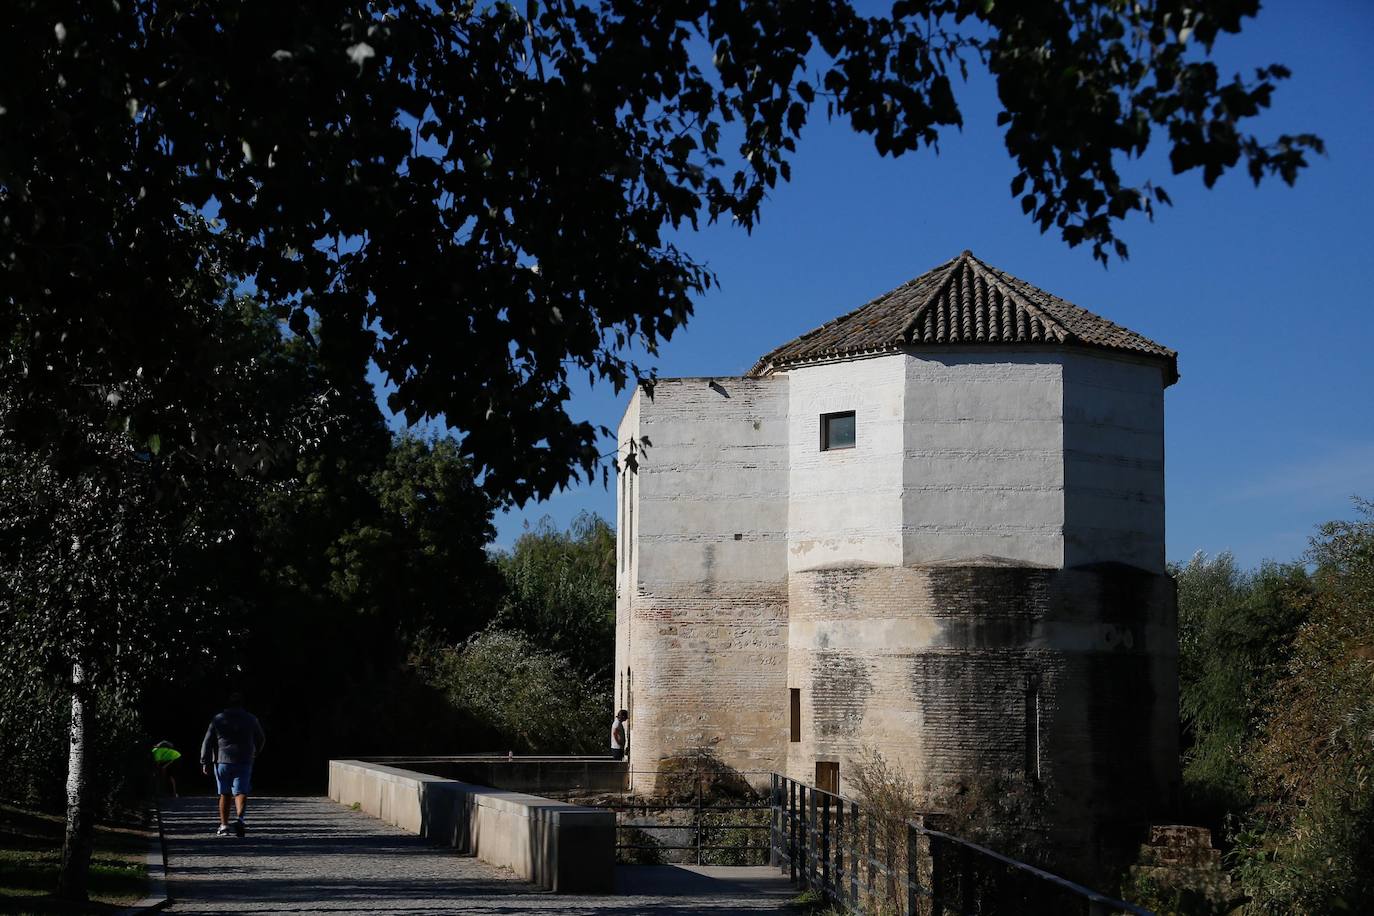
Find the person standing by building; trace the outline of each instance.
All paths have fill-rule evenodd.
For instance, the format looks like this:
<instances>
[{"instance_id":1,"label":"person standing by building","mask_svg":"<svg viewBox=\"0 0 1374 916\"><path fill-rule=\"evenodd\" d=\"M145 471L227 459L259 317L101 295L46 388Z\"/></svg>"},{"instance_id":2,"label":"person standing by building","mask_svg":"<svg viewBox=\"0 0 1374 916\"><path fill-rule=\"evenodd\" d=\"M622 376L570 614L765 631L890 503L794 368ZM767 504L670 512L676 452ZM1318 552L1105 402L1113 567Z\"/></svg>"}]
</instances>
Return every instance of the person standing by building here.
<instances>
[{"instance_id":1,"label":"person standing by building","mask_svg":"<svg viewBox=\"0 0 1374 916\"><path fill-rule=\"evenodd\" d=\"M210 775L212 764L217 785L220 825L216 835L229 836L230 797L234 801L236 816L233 828L237 836L243 837L246 831L245 814L248 796L251 792L251 776L255 758L265 745L265 734L257 718L245 710L242 694L236 692L230 695L227 708L211 720L202 744L201 759L203 773Z\"/></svg>"},{"instance_id":2,"label":"person standing by building","mask_svg":"<svg viewBox=\"0 0 1374 916\"><path fill-rule=\"evenodd\" d=\"M628 710L620 709L613 719L611 727L610 740L611 755L612 760L623 760L626 754L627 742L627 732L626 723L629 717Z\"/></svg>"}]
</instances>

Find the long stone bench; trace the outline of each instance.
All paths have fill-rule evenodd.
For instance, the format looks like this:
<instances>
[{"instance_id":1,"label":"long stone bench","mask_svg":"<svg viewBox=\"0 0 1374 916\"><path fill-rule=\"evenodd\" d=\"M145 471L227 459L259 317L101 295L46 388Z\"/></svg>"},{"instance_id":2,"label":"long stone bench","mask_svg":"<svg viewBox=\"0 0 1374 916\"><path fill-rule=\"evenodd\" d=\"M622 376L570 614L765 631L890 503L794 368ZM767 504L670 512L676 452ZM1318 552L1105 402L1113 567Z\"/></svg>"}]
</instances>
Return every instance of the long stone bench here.
<instances>
[{"instance_id":1,"label":"long stone bench","mask_svg":"<svg viewBox=\"0 0 1374 916\"><path fill-rule=\"evenodd\" d=\"M622 761L614 761L604 756L522 756L510 758L489 754L416 757L366 757L363 761L502 789L539 795L576 791L584 794L623 793L628 790L628 765Z\"/></svg>"},{"instance_id":2,"label":"long stone bench","mask_svg":"<svg viewBox=\"0 0 1374 916\"><path fill-rule=\"evenodd\" d=\"M329 797L344 805L358 804L361 810L399 828L475 856L488 863L510 868L524 879L557 893L608 893L613 892L615 847L615 817L612 811L589 808L359 760L331 760L329 775Z\"/></svg>"}]
</instances>

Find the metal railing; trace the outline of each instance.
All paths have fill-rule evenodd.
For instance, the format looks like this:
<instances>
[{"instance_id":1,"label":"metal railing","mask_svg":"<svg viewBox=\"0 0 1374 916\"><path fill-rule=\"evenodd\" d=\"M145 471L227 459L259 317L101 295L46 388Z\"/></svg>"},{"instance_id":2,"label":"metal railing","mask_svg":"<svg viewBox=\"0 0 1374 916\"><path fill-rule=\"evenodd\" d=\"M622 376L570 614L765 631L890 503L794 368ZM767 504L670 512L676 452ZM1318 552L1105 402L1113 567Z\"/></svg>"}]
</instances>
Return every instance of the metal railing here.
<instances>
[{"instance_id":1,"label":"metal railing","mask_svg":"<svg viewBox=\"0 0 1374 916\"><path fill-rule=\"evenodd\" d=\"M830 903L850 913L896 913L905 916L992 916L998 914L1062 914L1154 916L1148 910L1098 893L1066 879L912 820L886 818L843 797L774 773L772 780L773 823L770 833L771 864L788 871L793 883L822 894Z\"/></svg>"},{"instance_id":2,"label":"metal railing","mask_svg":"<svg viewBox=\"0 0 1374 916\"><path fill-rule=\"evenodd\" d=\"M713 771L677 772L671 775L675 798L690 794L690 800L674 802L656 799L597 800L596 805L617 812L617 860L628 864L649 863L769 865L771 855L769 841L772 828L772 796L742 784L722 794L712 787L721 774ZM766 785L773 773L742 773L734 770L731 776L744 780L753 775Z\"/></svg>"}]
</instances>

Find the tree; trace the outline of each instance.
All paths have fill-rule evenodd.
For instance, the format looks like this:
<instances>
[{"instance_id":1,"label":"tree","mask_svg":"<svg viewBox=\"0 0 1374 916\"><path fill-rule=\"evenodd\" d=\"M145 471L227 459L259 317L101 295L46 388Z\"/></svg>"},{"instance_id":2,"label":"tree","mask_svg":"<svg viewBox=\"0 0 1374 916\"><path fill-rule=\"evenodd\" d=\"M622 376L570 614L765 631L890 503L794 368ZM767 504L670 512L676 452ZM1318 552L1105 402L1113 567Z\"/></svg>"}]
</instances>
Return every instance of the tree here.
<instances>
[{"instance_id":1,"label":"tree","mask_svg":"<svg viewBox=\"0 0 1374 916\"><path fill-rule=\"evenodd\" d=\"M1356 500L1357 520L1324 523L1312 540L1309 558L1315 566L1313 591L1305 603L1308 618L1299 631L1258 733L1246 748L1259 804L1247 816L1237 842L1238 873L1257 913L1295 913L1370 912L1374 902L1374 756L1374 502Z\"/></svg>"},{"instance_id":2,"label":"tree","mask_svg":"<svg viewBox=\"0 0 1374 916\"><path fill-rule=\"evenodd\" d=\"M426 630L464 638L487 622L500 581L485 551L494 536L491 502L477 485L451 438L421 439L403 434L392 442L381 465L364 480L374 509L358 519L326 549L330 564L329 591L336 604L385 620L404 635Z\"/></svg>"},{"instance_id":3,"label":"tree","mask_svg":"<svg viewBox=\"0 0 1374 916\"><path fill-rule=\"evenodd\" d=\"M1185 793L1191 816L1221 832L1226 815L1247 810L1252 800L1247 748L1256 736L1293 649L1294 641L1307 616L1308 576L1301 564L1264 563L1256 572L1241 572L1230 553L1224 552L1210 559L1199 551L1186 565L1172 569L1178 583L1180 662L1180 712L1185 735L1183 759Z\"/></svg>"},{"instance_id":4,"label":"tree","mask_svg":"<svg viewBox=\"0 0 1374 916\"><path fill-rule=\"evenodd\" d=\"M463 722L445 720L446 704L407 663L417 645L459 643L487 625L497 614L504 585L485 547L493 537L491 500L478 488L451 440L383 435L374 442L371 418L381 419L374 400L368 402L371 413L343 423L264 495L247 534L252 546L239 592L244 597L247 640L227 647L226 660L236 668L266 726L277 728L269 777L317 792L328 756L380 753L450 753L463 748ZM223 691L222 680L191 692L192 704ZM155 714L171 729L179 717L161 709ZM204 710L191 705L179 719L197 719Z\"/></svg>"},{"instance_id":5,"label":"tree","mask_svg":"<svg viewBox=\"0 0 1374 916\"><path fill-rule=\"evenodd\" d=\"M547 518L518 538L510 554L499 557L498 564L506 589L497 623L501 628L524 634L533 641L567 657L579 671L604 683L609 681L614 662L615 613L615 534L603 518L583 512L574 519L567 531L559 531Z\"/></svg>"},{"instance_id":6,"label":"tree","mask_svg":"<svg viewBox=\"0 0 1374 916\"><path fill-rule=\"evenodd\" d=\"M1163 132L1174 172L1199 169L1208 186L1233 166L1292 182L1322 141L1308 133L1261 140L1243 130L1289 73L1277 64L1225 80L1208 58L1215 41L1257 13L1259 0L1116 2L898 0L886 16L861 16L847 0L714 2L478 3L473 0L326 0L312 4L144 0L92 5L23 0L8 5L0 48L7 65L0 81L0 242L5 300L23 306L25 331L76 354L102 353L131 371L170 357L159 304L205 265L182 235L190 213L214 213L219 229L197 241L221 252L225 269L304 337L315 315L321 354L335 381L359 378L373 359L394 387L388 403L411 420L441 418L461 434L459 449L497 500L535 499L598 467L597 429L566 414L571 372L622 384L651 374L628 360L626 346L635 341L650 355L690 316L692 297L712 284L711 273L675 245L666 231L724 217L752 228L769 188L789 177L789 157L817 105L871 137L882 155L936 145L942 131L962 124L954 78L981 64L996 78L1007 147L1018 171L1010 189L1043 232L1054 226L1068 244L1090 243L1097 258L1126 254L1115 223L1169 199L1162 186L1127 184L1118 168ZM19 326L3 315L0 333L7 340Z\"/></svg>"},{"instance_id":7,"label":"tree","mask_svg":"<svg viewBox=\"0 0 1374 916\"><path fill-rule=\"evenodd\" d=\"M92 715L98 706L123 717L133 709L148 672L179 655L194 657L233 631L219 572L236 547L235 530L245 517L256 473L309 436L311 423L325 421L319 404L284 398L279 381L291 371L275 326L254 306L227 297L221 278L207 272L202 283L185 290L180 310L168 309L166 331L200 359L196 385L166 363L123 375L110 357L79 353L65 360L66 379L54 379L42 335L13 334L0 367L0 627L7 636L0 647L6 670L24 672L18 683L4 685L6 713L65 680L70 707L66 833L60 893L83 900L92 829L92 749L100 745L110 722ZM181 448L163 451L163 433L184 443Z\"/></svg>"}]
</instances>

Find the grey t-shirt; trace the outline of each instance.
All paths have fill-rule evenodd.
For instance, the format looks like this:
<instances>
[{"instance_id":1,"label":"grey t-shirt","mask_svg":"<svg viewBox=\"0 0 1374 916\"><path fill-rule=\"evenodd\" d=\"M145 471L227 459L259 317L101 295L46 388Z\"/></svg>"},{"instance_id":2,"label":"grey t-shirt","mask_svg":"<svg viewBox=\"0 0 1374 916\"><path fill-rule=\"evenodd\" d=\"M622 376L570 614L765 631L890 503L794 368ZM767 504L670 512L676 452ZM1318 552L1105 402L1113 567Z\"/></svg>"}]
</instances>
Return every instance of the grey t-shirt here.
<instances>
[{"instance_id":1,"label":"grey t-shirt","mask_svg":"<svg viewBox=\"0 0 1374 916\"><path fill-rule=\"evenodd\" d=\"M201 749L201 763L207 765L214 763L252 763L256 755L265 743L265 735L257 718L242 708L236 707L224 710L212 719L207 730Z\"/></svg>"}]
</instances>

